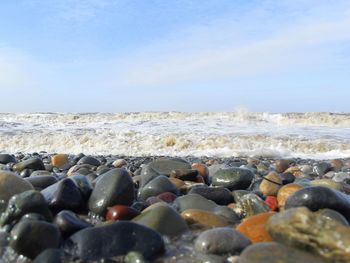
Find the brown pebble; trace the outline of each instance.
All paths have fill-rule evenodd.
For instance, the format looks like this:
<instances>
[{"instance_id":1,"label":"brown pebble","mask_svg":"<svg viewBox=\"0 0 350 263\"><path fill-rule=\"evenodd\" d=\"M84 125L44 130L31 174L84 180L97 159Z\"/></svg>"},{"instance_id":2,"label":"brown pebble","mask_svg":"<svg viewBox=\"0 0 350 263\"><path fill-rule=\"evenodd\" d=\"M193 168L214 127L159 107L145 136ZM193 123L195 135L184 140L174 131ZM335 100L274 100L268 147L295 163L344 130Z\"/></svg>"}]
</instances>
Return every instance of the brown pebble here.
<instances>
[{"instance_id":1,"label":"brown pebble","mask_svg":"<svg viewBox=\"0 0 350 263\"><path fill-rule=\"evenodd\" d=\"M181 213L181 216L185 219L188 224L197 224L202 226L206 228L221 227L227 226L230 224L224 218L220 216L210 212L198 209L187 209Z\"/></svg>"},{"instance_id":2,"label":"brown pebble","mask_svg":"<svg viewBox=\"0 0 350 263\"><path fill-rule=\"evenodd\" d=\"M259 189L264 195L265 196L276 196L278 192L282 185L282 180L280 176L275 172L271 172L266 176L265 176L261 183L259 187Z\"/></svg>"}]
</instances>

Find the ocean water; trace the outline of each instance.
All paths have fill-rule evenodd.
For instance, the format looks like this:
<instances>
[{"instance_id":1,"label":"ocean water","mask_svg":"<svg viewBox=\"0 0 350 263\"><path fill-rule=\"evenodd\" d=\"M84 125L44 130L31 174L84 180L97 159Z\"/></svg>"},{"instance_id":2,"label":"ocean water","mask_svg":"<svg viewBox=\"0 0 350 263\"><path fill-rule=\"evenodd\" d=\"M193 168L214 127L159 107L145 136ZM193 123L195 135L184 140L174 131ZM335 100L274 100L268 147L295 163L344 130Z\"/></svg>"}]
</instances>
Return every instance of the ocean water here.
<instances>
[{"instance_id":1,"label":"ocean water","mask_svg":"<svg viewBox=\"0 0 350 263\"><path fill-rule=\"evenodd\" d=\"M322 159L350 157L350 114L320 113L256 113L243 110L230 112L213 113L209 112L193 113L169 112L102 113L85 113L81 114L65 113L0 113L0 151L9 153L43 151L52 153L56 152L71 153L128 155L133 156L156 155L185 156L189 155L200 156L226 157L239 156L296 157Z\"/></svg>"}]
</instances>

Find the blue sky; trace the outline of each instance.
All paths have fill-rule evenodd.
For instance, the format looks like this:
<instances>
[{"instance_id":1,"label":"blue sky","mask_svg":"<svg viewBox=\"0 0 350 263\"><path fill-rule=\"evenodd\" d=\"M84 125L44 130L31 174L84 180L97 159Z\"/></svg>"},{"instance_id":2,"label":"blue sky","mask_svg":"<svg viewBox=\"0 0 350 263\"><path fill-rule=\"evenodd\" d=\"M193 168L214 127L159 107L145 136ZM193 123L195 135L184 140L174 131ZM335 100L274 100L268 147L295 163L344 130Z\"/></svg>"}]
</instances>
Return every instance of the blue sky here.
<instances>
[{"instance_id":1,"label":"blue sky","mask_svg":"<svg viewBox=\"0 0 350 263\"><path fill-rule=\"evenodd\" d=\"M231 0L88 0L5 0L0 2L0 70L1 112L100 112L153 111L230 111L242 106L252 111L286 112L291 111L321 111L350 112L350 1L300 0L262 1Z\"/></svg>"}]
</instances>

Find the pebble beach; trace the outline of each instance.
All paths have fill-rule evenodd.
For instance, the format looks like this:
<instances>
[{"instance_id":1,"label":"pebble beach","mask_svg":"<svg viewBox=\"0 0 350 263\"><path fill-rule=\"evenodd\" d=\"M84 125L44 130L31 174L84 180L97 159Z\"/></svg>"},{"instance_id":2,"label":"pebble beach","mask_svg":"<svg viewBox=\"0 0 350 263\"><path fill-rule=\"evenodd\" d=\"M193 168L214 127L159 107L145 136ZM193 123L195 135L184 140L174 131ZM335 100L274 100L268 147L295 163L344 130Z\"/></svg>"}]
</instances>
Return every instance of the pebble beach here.
<instances>
[{"instance_id":1,"label":"pebble beach","mask_svg":"<svg viewBox=\"0 0 350 263\"><path fill-rule=\"evenodd\" d=\"M274 263L315 262L350 262L350 158L341 158L322 160L295 158L240 157L154 156L133 157L120 155L50 154L45 152L29 153L0 154L0 226L0 262L170 262L210 262L243 263L267 262Z\"/></svg>"}]
</instances>

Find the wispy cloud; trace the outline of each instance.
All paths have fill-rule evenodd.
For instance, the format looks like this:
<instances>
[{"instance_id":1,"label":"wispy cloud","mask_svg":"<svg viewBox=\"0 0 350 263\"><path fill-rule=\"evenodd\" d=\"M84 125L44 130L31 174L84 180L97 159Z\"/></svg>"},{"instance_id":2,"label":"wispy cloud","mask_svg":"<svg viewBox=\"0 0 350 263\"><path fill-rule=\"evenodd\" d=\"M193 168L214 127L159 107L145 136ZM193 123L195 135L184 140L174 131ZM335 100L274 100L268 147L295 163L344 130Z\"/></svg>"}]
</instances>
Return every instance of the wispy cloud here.
<instances>
[{"instance_id":1,"label":"wispy cloud","mask_svg":"<svg viewBox=\"0 0 350 263\"><path fill-rule=\"evenodd\" d=\"M270 4L266 4L261 7L255 9L235 20L226 17L206 26L188 28L185 32L171 34L166 38L158 41L134 54L118 60L115 66L116 70L113 74L118 77L110 77L110 85L117 87L157 87L222 80L233 80L240 77L252 76L283 71L301 70L312 66L315 70L320 67L329 67L332 63L336 65L342 62L342 58L337 55L334 48L338 45L350 40L350 6L346 4L331 8L331 12L319 6L295 9L296 4L289 4L289 12L286 16L286 21L272 9Z\"/></svg>"}]
</instances>

